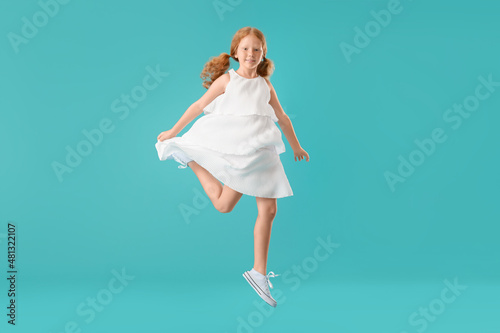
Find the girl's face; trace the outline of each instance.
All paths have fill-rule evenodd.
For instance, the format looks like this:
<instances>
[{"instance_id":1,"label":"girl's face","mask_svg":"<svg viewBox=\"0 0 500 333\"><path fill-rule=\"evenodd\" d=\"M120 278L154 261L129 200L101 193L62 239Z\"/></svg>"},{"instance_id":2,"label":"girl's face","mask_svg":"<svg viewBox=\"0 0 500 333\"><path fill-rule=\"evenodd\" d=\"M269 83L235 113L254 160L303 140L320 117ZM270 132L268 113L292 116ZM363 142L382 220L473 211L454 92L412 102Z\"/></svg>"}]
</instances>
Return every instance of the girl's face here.
<instances>
[{"instance_id":1,"label":"girl's face","mask_svg":"<svg viewBox=\"0 0 500 333\"><path fill-rule=\"evenodd\" d=\"M262 45L261 41L256 37L251 34L243 38L242 38L238 46L236 54L238 60L241 66L246 68L250 70L256 69L262 60L263 56L263 52Z\"/></svg>"}]
</instances>

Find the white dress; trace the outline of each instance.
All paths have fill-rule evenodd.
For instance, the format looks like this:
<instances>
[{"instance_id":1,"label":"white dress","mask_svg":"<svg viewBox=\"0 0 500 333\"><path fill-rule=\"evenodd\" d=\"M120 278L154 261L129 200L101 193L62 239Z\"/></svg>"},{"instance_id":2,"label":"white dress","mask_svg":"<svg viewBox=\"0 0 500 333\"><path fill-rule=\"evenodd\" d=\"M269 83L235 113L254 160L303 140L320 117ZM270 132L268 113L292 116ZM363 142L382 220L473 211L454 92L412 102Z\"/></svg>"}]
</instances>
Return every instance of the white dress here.
<instances>
[{"instance_id":1,"label":"white dress","mask_svg":"<svg viewBox=\"0 0 500 333\"><path fill-rule=\"evenodd\" d=\"M234 69L229 70L230 79L223 94L219 95L208 105L203 109L204 115L198 119L184 135L155 143L160 160L174 159L181 164L178 168L186 168L185 164L171 155L176 152L181 151L207 170L216 178L224 184L238 192L252 196L270 198L280 198L294 195L278 155L286 151L279 127L275 124L278 120L270 103L270 90L264 78L260 76L251 79L245 78L236 73Z\"/></svg>"}]
</instances>

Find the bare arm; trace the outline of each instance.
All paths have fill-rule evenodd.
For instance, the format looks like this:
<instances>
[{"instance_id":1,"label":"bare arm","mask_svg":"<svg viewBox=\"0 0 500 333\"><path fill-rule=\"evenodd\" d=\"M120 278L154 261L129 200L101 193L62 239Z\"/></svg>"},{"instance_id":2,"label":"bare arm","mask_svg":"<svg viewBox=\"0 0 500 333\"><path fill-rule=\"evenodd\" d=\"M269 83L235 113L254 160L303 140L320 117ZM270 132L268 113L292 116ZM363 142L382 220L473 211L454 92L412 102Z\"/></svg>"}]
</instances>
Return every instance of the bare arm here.
<instances>
[{"instance_id":1,"label":"bare arm","mask_svg":"<svg viewBox=\"0 0 500 333\"><path fill-rule=\"evenodd\" d=\"M290 119L286 114L280 104L275 90L270 81L266 80L270 88L270 93L271 97L269 103L273 108L278 119L278 124L283 132L286 138L294 152L295 160L299 159L300 160L305 156L307 161L309 161L309 156L307 152L302 148L298 140L293 127L292 123Z\"/></svg>"},{"instance_id":2,"label":"bare arm","mask_svg":"<svg viewBox=\"0 0 500 333\"><path fill-rule=\"evenodd\" d=\"M196 101L195 103L191 104L181 117L177 122L171 129L172 133L176 136L180 132L182 131L184 127L188 125L190 123L203 112L203 108L198 105Z\"/></svg>"},{"instance_id":3,"label":"bare arm","mask_svg":"<svg viewBox=\"0 0 500 333\"><path fill-rule=\"evenodd\" d=\"M189 106L188 108L174 126L170 130L160 133L157 138L158 140L163 141L171 138L177 136L180 131L192 121L202 113L204 108L216 98L216 97L225 92L225 88L229 80L229 74L223 74L218 78L214 81L205 94L198 100Z\"/></svg>"}]
</instances>

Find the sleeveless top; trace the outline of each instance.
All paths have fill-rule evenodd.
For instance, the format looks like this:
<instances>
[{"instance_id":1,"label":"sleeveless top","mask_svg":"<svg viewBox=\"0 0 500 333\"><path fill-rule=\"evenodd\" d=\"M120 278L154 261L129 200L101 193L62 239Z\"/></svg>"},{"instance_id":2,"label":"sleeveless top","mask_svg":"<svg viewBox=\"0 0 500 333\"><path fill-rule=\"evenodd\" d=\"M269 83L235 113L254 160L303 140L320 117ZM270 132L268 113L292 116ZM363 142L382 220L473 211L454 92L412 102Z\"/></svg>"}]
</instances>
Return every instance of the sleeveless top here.
<instances>
[{"instance_id":1,"label":"sleeveless top","mask_svg":"<svg viewBox=\"0 0 500 333\"><path fill-rule=\"evenodd\" d=\"M219 114L242 115L257 115L269 117L274 122L279 122L274 110L269 103L270 99L270 89L264 78L260 76L251 79L240 76L232 67L228 72L230 76L230 80L227 85L224 93L218 96L209 104L203 110L204 114Z\"/></svg>"}]
</instances>

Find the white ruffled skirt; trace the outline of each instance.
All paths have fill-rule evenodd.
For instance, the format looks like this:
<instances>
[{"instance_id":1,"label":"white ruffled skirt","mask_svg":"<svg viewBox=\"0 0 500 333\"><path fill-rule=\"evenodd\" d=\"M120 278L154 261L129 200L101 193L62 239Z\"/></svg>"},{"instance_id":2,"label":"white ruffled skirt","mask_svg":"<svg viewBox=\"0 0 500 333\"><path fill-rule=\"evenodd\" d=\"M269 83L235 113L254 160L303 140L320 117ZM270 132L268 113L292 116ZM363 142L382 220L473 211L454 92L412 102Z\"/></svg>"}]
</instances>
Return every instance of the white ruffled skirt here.
<instances>
[{"instance_id":1,"label":"white ruffled skirt","mask_svg":"<svg viewBox=\"0 0 500 333\"><path fill-rule=\"evenodd\" d=\"M285 146L282 140L280 131L271 118L263 115L236 115L211 113L200 117L184 135L162 141L158 141L155 145L160 160L174 159L181 164L178 168L186 168L186 165L171 155L177 152L181 152L188 156L208 171L217 179L229 187L241 193L252 196L270 198L280 198L294 195L280 159L279 154L285 152Z\"/></svg>"}]
</instances>

